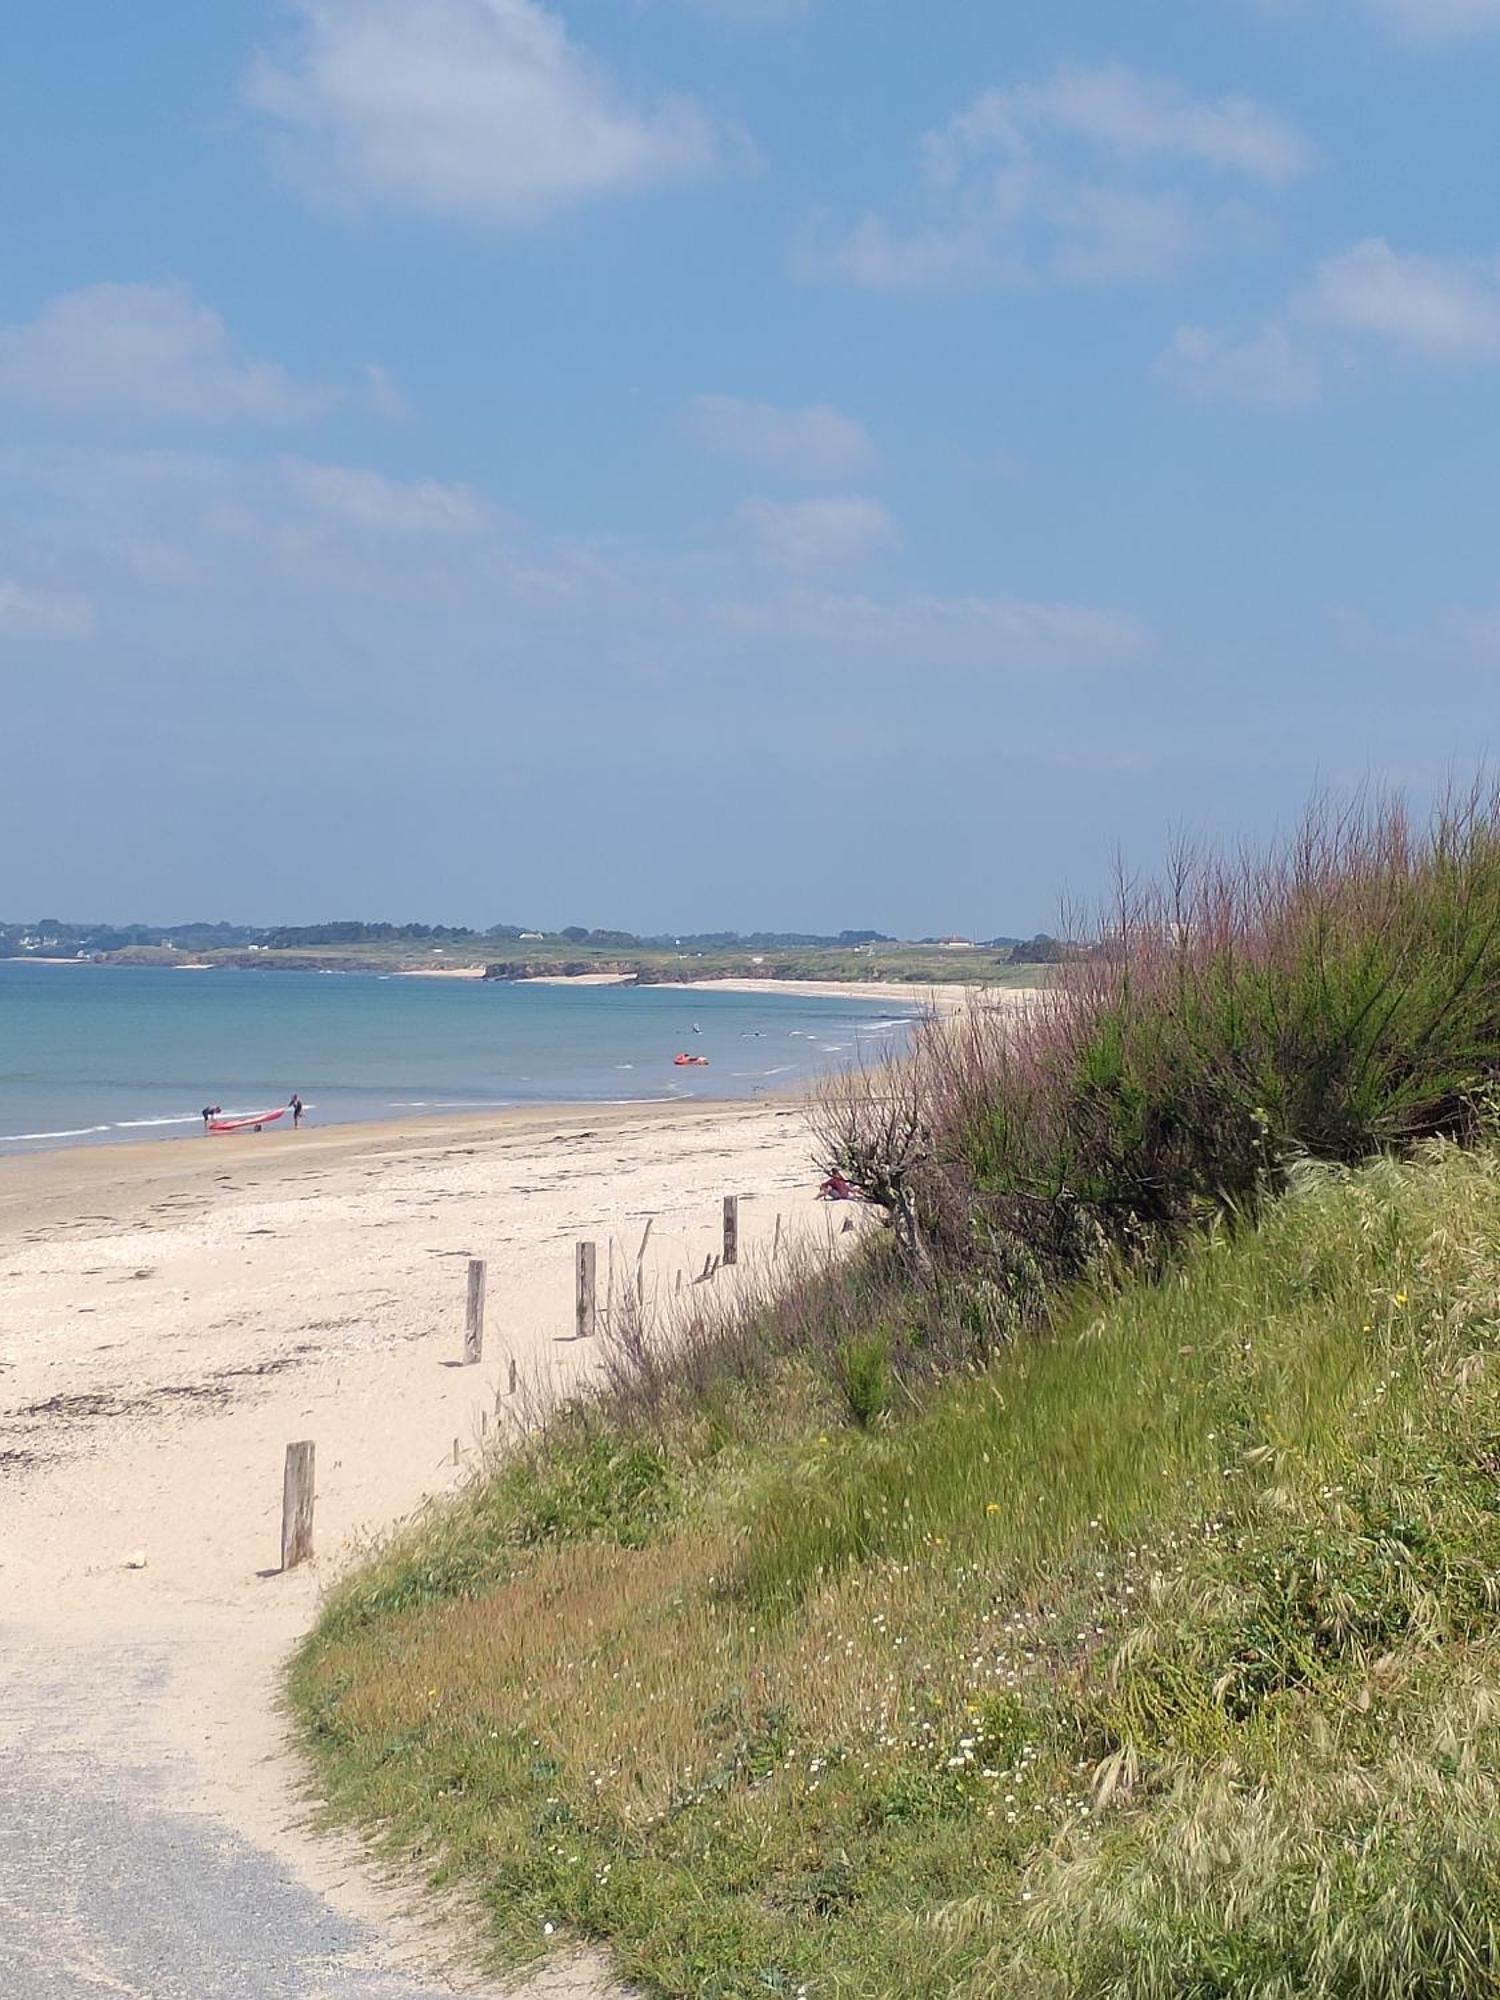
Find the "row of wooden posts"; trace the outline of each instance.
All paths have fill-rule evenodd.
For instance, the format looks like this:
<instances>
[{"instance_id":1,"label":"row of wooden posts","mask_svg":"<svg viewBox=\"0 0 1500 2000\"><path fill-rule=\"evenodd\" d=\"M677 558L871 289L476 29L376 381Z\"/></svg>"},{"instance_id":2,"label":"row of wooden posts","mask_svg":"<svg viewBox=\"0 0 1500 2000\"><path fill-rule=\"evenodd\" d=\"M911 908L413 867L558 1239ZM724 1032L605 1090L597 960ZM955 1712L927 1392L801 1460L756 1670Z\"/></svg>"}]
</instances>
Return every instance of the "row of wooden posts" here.
<instances>
[{"instance_id":1,"label":"row of wooden posts","mask_svg":"<svg viewBox=\"0 0 1500 2000\"><path fill-rule=\"evenodd\" d=\"M315 1444L310 1440L287 1445L284 1470L281 1547L281 1568L287 1572L312 1556L315 1482ZM577 1339L593 1338L598 1326L597 1279L597 1245L591 1241L579 1241L575 1255L575 1329ZM487 1267L484 1259L470 1258L468 1265L463 1358L465 1365L479 1364L483 1353ZM708 1258L703 1275L738 1264L739 1242L738 1195L723 1197L721 1252ZM636 1261L637 1298L643 1297L645 1255L653 1224L648 1220ZM517 1367L513 1356L509 1363L509 1393L517 1390ZM777 1249L780 1243L780 1219L777 1215Z\"/></svg>"}]
</instances>

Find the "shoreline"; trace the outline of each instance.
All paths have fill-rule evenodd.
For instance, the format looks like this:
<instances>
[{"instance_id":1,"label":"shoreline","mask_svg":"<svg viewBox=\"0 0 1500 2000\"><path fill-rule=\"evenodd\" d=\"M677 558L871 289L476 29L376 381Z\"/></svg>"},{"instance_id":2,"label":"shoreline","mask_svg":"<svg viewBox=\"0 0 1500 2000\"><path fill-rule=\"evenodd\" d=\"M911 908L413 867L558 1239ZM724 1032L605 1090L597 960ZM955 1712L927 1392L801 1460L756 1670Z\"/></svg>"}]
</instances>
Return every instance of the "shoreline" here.
<instances>
[{"instance_id":1,"label":"shoreline","mask_svg":"<svg viewBox=\"0 0 1500 2000\"><path fill-rule=\"evenodd\" d=\"M151 1169L160 1176L196 1172L195 1161L208 1179L233 1171L237 1177L287 1166L308 1158L325 1161L374 1152L387 1159L456 1141L500 1143L588 1128L591 1134L698 1115L731 1120L773 1110L798 1109L807 1093L796 1087L780 1092L765 1090L751 1098L703 1096L624 1100L567 1100L383 1119L355 1120L208 1137L198 1132L156 1138L49 1147L0 1154L0 1222L22 1179L32 1184L54 1180L75 1191L88 1184L109 1183Z\"/></svg>"}]
</instances>

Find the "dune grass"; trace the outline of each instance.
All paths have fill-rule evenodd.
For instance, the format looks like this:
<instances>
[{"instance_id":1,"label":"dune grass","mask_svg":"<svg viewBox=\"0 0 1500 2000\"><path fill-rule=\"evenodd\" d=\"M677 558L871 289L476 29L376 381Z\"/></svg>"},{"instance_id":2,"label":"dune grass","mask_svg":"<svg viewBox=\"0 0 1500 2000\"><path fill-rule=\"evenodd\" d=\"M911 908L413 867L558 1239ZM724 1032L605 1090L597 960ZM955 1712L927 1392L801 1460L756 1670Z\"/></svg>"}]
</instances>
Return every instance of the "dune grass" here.
<instances>
[{"instance_id":1,"label":"dune grass","mask_svg":"<svg viewBox=\"0 0 1500 2000\"><path fill-rule=\"evenodd\" d=\"M517 1966L579 1939L602 1939L648 1991L677 1995L1418 1996L1494 1994L1500 1902L1500 1360L1500 1159L1435 1141L1411 1161L1291 1170L1289 1193L1249 1229L1210 1228L1161 1273L1058 1298L1048 1331L923 1389L897 1421L859 1412L791 1345L756 1368L720 1370L712 1395L560 1420L545 1442L415 1529L335 1594L296 1663L292 1690L330 1809L482 1903L493 1958Z\"/></svg>"}]
</instances>

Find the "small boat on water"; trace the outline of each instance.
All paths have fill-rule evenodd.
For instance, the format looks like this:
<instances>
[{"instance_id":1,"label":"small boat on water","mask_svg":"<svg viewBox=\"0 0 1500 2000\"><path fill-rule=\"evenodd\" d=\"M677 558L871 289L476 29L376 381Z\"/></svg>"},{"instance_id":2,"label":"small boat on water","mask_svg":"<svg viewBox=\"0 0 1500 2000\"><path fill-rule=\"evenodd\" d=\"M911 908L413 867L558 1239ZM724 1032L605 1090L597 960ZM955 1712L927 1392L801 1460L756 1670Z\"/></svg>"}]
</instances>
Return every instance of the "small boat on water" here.
<instances>
[{"instance_id":1,"label":"small boat on water","mask_svg":"<svg viewBox=\"0 0 1500 2000\"><path fill-rule=\"evenodd\" d=\"M675 1067L704 1067L709 1066L709 1058L701 1055L694 1055L684 1051L674 1056L673 1061Z\"/></svg>"},{"instance_id":2,"label":"small boat on water","mask_svg":"<svg viewBox=\"0 0 1500 2000\"><path fill-rule=\"evenodd\" d=\"M284 1117L286 1107L279 1107L262 1113L228 1117L218 1116L207 1121L207 1131L212 1134L225 1134L248 1130L258 1131L265 1125L273 1123Z\"/></svg>"}]
</instances>

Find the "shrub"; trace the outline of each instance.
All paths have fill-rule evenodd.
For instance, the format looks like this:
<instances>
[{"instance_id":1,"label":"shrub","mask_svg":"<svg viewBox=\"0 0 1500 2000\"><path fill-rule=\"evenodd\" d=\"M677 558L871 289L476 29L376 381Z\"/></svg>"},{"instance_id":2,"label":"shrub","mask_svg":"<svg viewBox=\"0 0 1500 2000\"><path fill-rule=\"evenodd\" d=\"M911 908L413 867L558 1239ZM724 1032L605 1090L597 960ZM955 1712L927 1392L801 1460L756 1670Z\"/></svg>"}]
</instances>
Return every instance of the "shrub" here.
<instances>
[{"instance_id":1,"label":"shrub","mask_svg":"<svg viewBox=\"0 0 1500 2000\"><path fill-rule=\"evenodd\" d=\"M1442 808L1418 835L1399 805L1311 813L1288 854L1259 859L1180 855L1165 887L1123 890L1097 949L1066 964L1024 1013L975 1007L955 1022L929 1022L906 1065L830 1087L819 1123L825 1159L891 1215L911 1271L924 1276L932 1261L992 1274L1029 1318L1043 1310L1055 1287L1119 1260L1148 1265L1207 1216L1247 1214L1283 1188L1297 1158L1347 1163L1430 1136L1471 1137L1500 1058L1500 794L1476 794Z\"/></svg>"}]
</instances>

